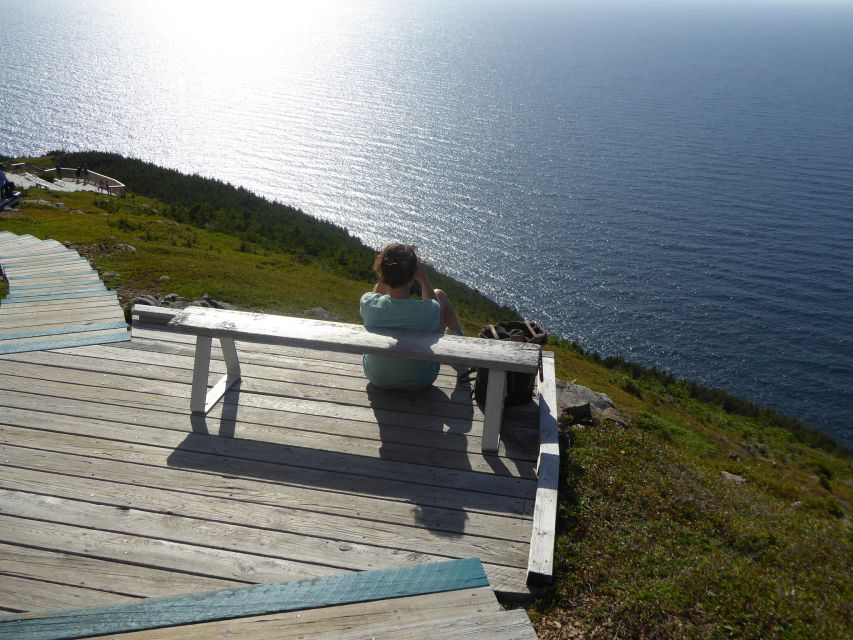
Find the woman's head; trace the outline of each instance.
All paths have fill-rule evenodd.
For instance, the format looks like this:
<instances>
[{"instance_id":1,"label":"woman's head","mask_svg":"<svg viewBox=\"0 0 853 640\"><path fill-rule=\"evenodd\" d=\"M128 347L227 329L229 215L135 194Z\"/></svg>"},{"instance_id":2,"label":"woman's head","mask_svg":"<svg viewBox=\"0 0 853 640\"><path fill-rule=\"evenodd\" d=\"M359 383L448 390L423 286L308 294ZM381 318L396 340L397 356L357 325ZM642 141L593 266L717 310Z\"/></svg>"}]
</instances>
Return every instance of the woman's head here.
<instances>
[{"instance_id":1,"label":"woman's head","mask_svg":"<svg viewBox=\"0 0 853 640\"><path fill-rule=\"evenodd\" d=\"M385 284L393 288L398 288L412 282L416 273L418 264L414 246L397 243L393 243L386 246L376 259L373 266L374 271L379 279Z\"/></svg>"}]
</instances>

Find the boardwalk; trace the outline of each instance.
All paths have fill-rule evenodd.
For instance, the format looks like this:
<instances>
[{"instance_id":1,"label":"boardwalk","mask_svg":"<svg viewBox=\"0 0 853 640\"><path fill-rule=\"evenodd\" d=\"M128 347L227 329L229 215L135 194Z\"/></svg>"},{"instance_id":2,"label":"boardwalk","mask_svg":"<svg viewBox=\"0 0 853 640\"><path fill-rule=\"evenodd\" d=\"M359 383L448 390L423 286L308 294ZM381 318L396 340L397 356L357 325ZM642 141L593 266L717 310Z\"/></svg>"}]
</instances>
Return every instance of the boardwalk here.
<instances>
[{"instance_id":1,"label":"boardwalk","mask_svg":"<svg viewBox=\"0 0 853 640\"><path fill-rule=\"evenodd\" d=\"M471 401L469 387L456 387L454 370L444 368L434 388L424 393L385 392L366 387L358 356L249 344L239 344L244 379L205 417L191 416L189 406L194 347L193 338L168 331L164 326L134 322L131 341L0 354L0 460L0 610L11 613L103 605L250 585L333 576L355 571L390 569L462 558L480 557L491 588L504 600L528 597L527 581L539 455L539 409L535 404L508 411L498 456L481 454L482 411ZM221 356L215 346L211 384L225 371Z\"/></svg>"},{"instance_id":2,"label":"boardwalk","mask_svg":"<svg viewBox=\"0 0 853 640\"><path fill-rule=\"evenodd\" d=\"M90 344L126 341L130 339L123 313L115 293L107 290L88 262L74 251L53 240L42 241L30 236L19 236L6 232L0 232L0 266L7 281L9 293L0 303L0 354Z\"/></svg>"}]
</instances>

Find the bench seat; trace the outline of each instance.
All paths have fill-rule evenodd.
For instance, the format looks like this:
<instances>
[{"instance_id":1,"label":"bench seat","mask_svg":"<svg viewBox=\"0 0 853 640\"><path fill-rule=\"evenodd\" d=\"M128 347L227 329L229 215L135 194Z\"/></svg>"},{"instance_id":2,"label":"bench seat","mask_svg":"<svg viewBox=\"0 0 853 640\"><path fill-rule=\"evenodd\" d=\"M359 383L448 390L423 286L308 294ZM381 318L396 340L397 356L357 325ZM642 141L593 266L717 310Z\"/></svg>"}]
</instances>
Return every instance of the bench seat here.
<instances>
[{"instance_id":1,"label":"bench seat","mask_svg":"<svg viewBox=\"0 0 853 640\"><path fill-rule=\"evenodd\" d=\"M181 311L163 310L169 316L168 327L174 332L196 335L196 349L190 407L193 413L206 414L240 377L240 368L235 341L268 344L356 354L373 354L437 362L452 365L487 368L489 372L483 431L483 452L493 453L498 450L507 372L536 373L541 366L541 346L527 343L490 340L460 336L395 330L369 330L360 325L265 314L198 307L189 307ZM212 338L220 340L227 372L212 389L207 389Z\"/></svg>"}]
</instances>

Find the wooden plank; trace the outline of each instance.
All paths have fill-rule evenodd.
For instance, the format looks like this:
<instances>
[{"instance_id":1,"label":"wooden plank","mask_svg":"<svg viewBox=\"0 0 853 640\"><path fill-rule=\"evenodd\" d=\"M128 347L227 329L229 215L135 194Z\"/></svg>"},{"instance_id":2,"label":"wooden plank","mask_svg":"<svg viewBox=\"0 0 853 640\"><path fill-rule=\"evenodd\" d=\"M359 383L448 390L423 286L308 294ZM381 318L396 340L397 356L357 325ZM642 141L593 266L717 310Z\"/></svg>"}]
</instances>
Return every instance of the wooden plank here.
<instances>
[{"instance_id":1,"label":"wooden plank","mask_svg":"<svg viewBox=\"0 0 853 640\"><path fill-rule=\"evenodd\" d=\"M68 298L64 306L61 304L64 298L59 298L44 300L18 300L18 301L6 299L2 301L3 306L16 311L20 308L32 308L30 310L44 310L49 308L60 309L71 306L84 306L90 303L100 303L111 302L118 305L118 299L114 291L106 291L99 294L90 295Z\"/></svg>"},{"instance_id":2,"label":"wooden plank","mask_svg":"<svg viewBox=\"0 0 853 640\"><path fill-rule=\"evenodd\" d=\"M380 547L372 561L384 566L385 548L392 547L421 560L428 556L447 557L449 548L445 538L413 521L409 526L375 522L369 526L359 526L358 521L317 511L305 511L289 507L275 508L237 502L216 497L190 496L177 490L150 489L143 486L130 493L127 487L114 482L78 478L72 483L63 478L51 478L49 473L18 467L15 475L1 469L3 496L14 495L6 492L24 492L28 494L50 494L51 498L29 498L49 505L52 497L77 502L91 502L121 509L122 520L130 522L136 517L145 518L145 513L152 512L155 518L164 513L191 526L194 521L228 524L230 537L238 537L241 527L249 526L253 529L320 539L317 546L326 547L329 540L338 545L363 545L369 555L372 547ZM478 555L486 563L524 567L528 540L516 541L500 539L503 522L493 519L498 525L488 538L471 534L460 528L453 532L459 539L453 543L453 555L460 556ZM359 548L347 548L345 564L334 562L334 555L323 558L322 564L358 569L369 565L362 560L358 562ZM278 555L306 561L310 559L299 551L303 543L299 542ZM116 529L106 520L99 520L99 528ZM238 544L241 551L253 551L242 539ZM128 532L144 535L145 529L134 528ZM9 514L23 516L19 510L9 510ZM268 541L271 549L276 539L274 534ZM76 521L62 520L67 524L80 524ZM107 509L100 509L108 517L111 512ZM249 539L262 535L254 531ZM59 520L59 516L51 514L51 520ZM11 503L19 499L13 496Z\"/></svg>"},{"instance_id":3,"label":"wooden plank","mask_svg":"<svg viewBox=\"0 0 853 640\"><path fill-rule=\"evenodd\" d=\"M244 375L240 387L241 394L253 393L369 407L382 410L432 414L461 420L481 422L483 418L481 411L473 402L468 388L454 388L449 395L446 391L436 388L417 393L385 390L373 390L363 377L338 378L325 374L302 373L298 370L247 365L242 368ZM30 354L10 358L19 362L105 373L123 378L139 377L154 382L159 381L184 385L191 380L191 370L169 365L187 365L188 359L147 358L149 364L132 364L132 358L122 361L88 357L62 352L49 354ZM216 360L207 382L215 382L225 371L224 363ZM536 405L532 402L530 407L524 409L524 415L530 414L530 427L535 423L532 412ZM175 387L174 394L180 397L186 392ZM126 388L135 388L133 383L125 383ZM18 372L25 376L28 368ZM186 400L180 408L186 409Z\"/></svg>"},{"instance_id":4,"label":"wooden plank","mask_svg":"<svg viewBox=\"0 0 853 640\"><path fill-rule=\"evenodd\" d=\"M441 621L456 620L468 616L501 611L492 591L486 587L380 600L369 602L308 609L297 612L282 612L265 616L250 616L223 621L186 625L153 631L134 632L113 636L122 640L207 640L241 638L255 638L283 640L339 640L345 638L369 638L379 630L392 630L416 624L434 624Z\"/></svg>"},{"instance_id":5,"label":"wooden plank","mask_svg":"<svg viewBox=\"0 0 853 640\"><path fill-rule=\"evenodd\" d=\"M393 486L378 495L357 491L358 485L345 487L344 491L330 491L327 486L314 486L301 475L295 481L288 484L286 494L280 493L281 486L274 482L258 482L256 478L202 473L190 469L167 467L168 453L154 449L137 449L123 456L115 456L96 447L90 457L76 450L67 453L48 450L31 450L30 458L17 447L7 444L6 454L18 467L119 482L125 484L172 490L204 496L223 497L241 502L332 514L354 519L423 527L436 535L457 535L466 534L526 542L530 540L530 519L534 501L486 494L464 494L461 501L453 490L445 501L433 495L429 500L424 496L398 490L396 499L392 494ZM50 447L49 438L42 437L29 443L34 446Z\"/></svg>"},{"instance_id":6,"label":"wooden plank","mask_svg":"<svg viewBox=\"0 0 853 640\"><path fill-rule=\"evenodd\" d=\"M367 330L361 325L260 314L248 312L187 307L169 322L169 327L177 332L250 342L259 342L319 349L327 351L339 350L351 353L391 355L415 359L432 360L461 365L489 367L496 366L509 370L532 373L538 370L540 346L527 343L477 339L447 335L385 330Z\"/></svg>"},{"instance_id":7,"label":"wooden plank","mask_svg":"<svg viewBox=\"0 0 853 640\"><path fill-rule=\"evenodd\" d=\"M244 583L152 568L133 564L108 561L77 554L0 543L0 574L33 580L99 591L105 591L136 598L162 596L239 586ZM5 606L24 611L47 608L54 608L67 605L55 603L47 607L34 605L44 603L27 603L8 598L8 593L0 601Z\"/></svg>"},{"instance_id":8,"label":"wooden plank","mask_svg":"<svg viewBox=\"0 0 853 640\"><path fill-rule=\"evenodd\" d=\"M17 376L13 370L4 381L5 390L10 392L33 393L50 398L42 400L42 406L72 406L73 399L97 404L96 413L79 416L97 415L113 421L116 415L141 415L140 411L171 413L183 418L176 423L173 416L150 414L142 421L158 427L157 420L168 421L169 427L187 433L194 431L229 437L236 433L245 438L275 442L282 427L299 431L379 440L387 445L382 453L395 458L394 444L426 447L437 450L451 450L451 456L458 456L460 451L469 451L477 456L471 460L483 460L479 447L480 435L477 423L451 418L326 403L260 396L240 395L238 405L231 400L223 407L217 407L206 417L190 418L183 399L162 395L154 397L145 390L131 391L111 389L108 380L101 386L97 377L76 380L78 384L49 381L28 370L29 377ZM535 459L529 439L530 430L525 428L507 431L500 452L502 458L488 458L489 467L496 470L507 464L518 465L518 474L527 476L531 474L529 462ZM8 372L14 363L6 356L0 356L0 372ZM148 381L137 380L136 384L143 388ZM513 462L506 462L505 457L512 457ZM78 377L71 371L69 377Z\"/></svg>"},{"instance_id":9,"label":"wooden plank","mask_svg":"<svg viewBox=\"0 0 853 640\"><path fill-rule=\"evenodd\" d=\"M103 321L115 319L124 319L119 308L112 306L110 307L87 310L72 310L59 316L58 314L43 314L45 313L12 315L4 314L0 311L0 327L4 330L23 330L29 328L62 326L74 323L79 323Z\"/></svg>"},{"instance_id":10,"label":"wooden plank","mask_svg":"<svg viewBox=\"0 0 853 640\"><path fill-rule=\"evenodd\" d=\"M65 286L85 284L104 284L96 272L90 271L91 272L48 274L38 277L14 278L10 283L10 287L21 290L34 290L60 286Z\"/></svg>"},{"instance_id":11,"label":"wooden plank","mask_svg":"<svg viewBox=\"0 0 853 640\"><path fill-rule=\"evenodd\" d=\"M34 282L38 282L44 280L51 280L58 277L63 278L74 278L97 277L97 274L87 262L86 266L82 265L73 269L64 269L60 275L54 272L35 273L31 274L21 273L15 275L15 282L25 283Z\"/></svg>"},{"instance_id":12,"label":"wooden plank","mask_svg":"<svg viewBox=\"0 0 853 640\"><path fill-rule=\"evenodd\" d=\"M51 338L47 337L35 340L27 339L16 339L6 340L0 343L0 355L15 352L62 348L72 346L78 346L86 344L97 344L130 340L130 334L125 330L109 330L105 331L96 331L68 334Z\"/></svg>"},{"instance_id":13,"label":"wooden plank","mask_svg":"<svg viewBox=\"0 0 853 640\"><path fill-rule=\"evenodd\" d=\"M14 280L20 275L28 275L36 273L46 274L47 273L79 273L92 272L91 266L85 259L69 257L61 259L44 259L23 263L13 263L7 262L3 264L4 273L7 274L10 280Z\"/></svg>"},{"instance_id":14,"label":"wooden plank","mask_svg":"<svg viewBox=\"0 0 853 640\"><path fill-rule=\"evenodd\" d=\"M227 476L233 480L260 481L288 487L292 486L397 500L408 500L426 510L433 507L519 516L528 513L535 495L533 489L519 495L504 491L508 485L515 484L513 478L492 477L487 474L464 473L425 467L419 479L435 478L432 483L414 482L404 474L395 475L388 467L413 468L406 464L354 459L352 463L362 474L351 474L348 469L322 466L328 458L320 451L297 450L291 454L296 460L296 464L286 464L228 457L226 448L219 449L224 453L216 454L217 447L223 439L209 439L210 453L201 453L181 447L171 450L139 444L110 441L2 425L0 432L12 442L46 451L54 451L92 458L108 458L150 466L168 466L209 475L211 481L218 484L215 476ZM194 449L205 444L202 437L191 434L186 438ZM285 452L285 448L267 447L267 451ZM464 483L467 479L478 485L472 489Z\"/></svg>"},{"instance_id":15,"label":"wooden plank","mask_svg":"<svg viewBox=\"0 0 853 640\"><path fill-rule=\"evenodd\" d=\"M394 629L389 629L370 635L371 640L444 640L448 638L463 638L467 640L537 640L536 634L523 608L480 615L455 621L443 621L436 624L418 625Z\"/></svg>"},{"instance_id":16,"label":"wooden plank","mask_svg":"<svg viewBox=\"0 0 853 640\"><path fill-rule=\"evenodd\" d=\"M539 383L540 403L540 451L537 468L539 477L537 486L528 567L528 585L539 585L552 582L553 576L553 565L558 497L560 459L557 418L558 414L556 390L554 356L553 352L543 352L543 379Z\"/></svg>"},{"instance_id":17,"label":"wooden plank","mask_svg":"<svg viewBox=\"0 0 853 640\"><path fill-rule=\"evenodd\" d=\"M106 291L106 287L100 282L97 283L93 283L71 284L63 286L56 285L56 286L43 287L36 289L19 289L15 287L10 288L10 297L14 299L20 299L31 298L35 301L39 301L52 298L47 297L62 294L66 294L93 293L100 293Z\"/></svg>"},{"instance_id":18,"label":"wooden plank","mask_svg":"<svg viewBox=\"0 0 853 640\"><path fill-rule=\"evenodd\" d=\"M70 607L79 607L110 604L122 601L132 601L137 599L107 591L103 591L24 578L16 576L0 574L0 601L5 609L15 609L21 611L45 610ZM4 629L0 621L0 638L18 638L16 634Z\"/></svg>"},{"instance_id":19,"label":"wooden plank","mask_svg":"<svg viewBox=\"0 0 853 640\"><path fill-rule=\"evenodd\" d=\"M381 425L408 425L460 434L480 435L482 424L478 411L470 405L456 406L451 402L438 403L420 399L417 394L392 395L359 393L342 391L336 396L332 388L307 385L292 385L280 390L270 383L249 379L237 392L225 396L226 409L232 411L244 407L290 412L361 421ZM61 397L74 397L72 393L80 394L79 398L92 398L90 389L70 389L48 383L53 382L109 388L110 392L99 396L101 402L120 405L146 406L151 404L150 394L157 394L157 409L188 414L187 400L189 385L184 382L159 381L145 376L133 377L130 370L124 375L82 369L69 371L41 365L27 365L13 366L11 361L23 362L19 356L12 358L0 358L0 372L13 376L36 378L45 383L44 387ZM512 426L528 426L528 414L520 414ZM253 393L251 389L258 389L259 393Z\"/></svg>"},{"instance_id":20,"label":"wooden plank","mask_svg":"<svg viewBox=\"0 0 853 640\"><path fill-rule=\"evenodd\" d=\"M4 616L0 618L0 638L13 636L22 640L44 640L167 627L185 624L278 612L395 598L441 591L453 591L486 586L488 582L478 559L469 559L372 572L354 573L317 580L268 584L174 598L150 599L130 605L118 605L86 610L73 610L29 616L23 615Z\"/></svg>"},{"instance_id":21,"label":"wooden plank","mask_svg":"<svg viewBox=\"0 0 853 640\"><path fill-rule=\"evenodd\" d=\"M9 516L0 513L0 536L7 545L31 546L85 556L118 563L129 563L169 571L176 571L246 584L277 581L284 579L309 579L340 573L340 569L285 560L267 555L263 556L147 537Z\"/></svg>"},{"instance_id":22,"label":"wooden plank","mask_svg":"<svg viewBox=\"0 0 853 640\"><path fill-rule=\"evenodd\" d=\"M420 437L424 445L458 452L470 450L466 442L479 438L480 425L474 421L439 415L420 415L429 411L429 403L417 403L407 407L394 398L376 397L352 398L353 405L335 405L330 390L308 388L305 393L319 396L317 401L302 402L300 398L290 403L284 398L250 394L241 389L240 394L210 417L210 421L189 418L179 391L166 398L171 386L146 378L118 378L108 374L70 369L55 369L47 366L24 364L13 355L0 359L0 372L10 376L8 390L50 394L56 398L85 399L114 405L144 407L156 402L157 410L185 415L180 426L172 427L185 433L191 431L196 423L208 433L233 433L240 427L242 437L310 447L316 436L277 429L264 429L262 425L278 426L287 425L300 432L309 431L324 439L327 434L318 416L330 418L337 423L342 420L359 422L361 426L350 433L328 433L330 441L325 448L336 451L362 452L364 443L341 441L339 448L335 443L338 436L352 435L386 443L385 431L390 437L382 454L392 454L391 443L409 444L400 429L430 431L432 438ZM514 471L506 472L530 478L534 477L529 444L514 444L510 438L510 447L526 453L519 459L499 463L513 465ZM464 467L485 471L493 469L497 462L484 460L481 454L468 456ZM111 390L103 392L77 385L95 386ZM520 441L527 437L528 430L524 429L517 434ZM150 398L149 392L158 393L164 397ZM27 379L40 380L36 388ZM443 408L441 413L454 413ZM362 406L355 405L361 399Z\"/></svg>"},{"instance_id":23,"label":"wooden plank","mask_svg":"<svg viewBox=\"0 0 853 640\"><path fill-rule=\"evenodd\" d=\"M301 431L325 436L358 438L381 441L383 457L405 460L407 456L435 466L444 466L440 456L445 455L461 460L459 451L475 454L474 460L481 459L480 437L475 431L457 432L448 429L440 422L425 424L416 419L399 425L384 422L380 430L376 423L243 406L236 415L219 408L202 420L188 417L184 412L160 412L138 407L125 407L118 409L113 405L91 402L83 399L52 396L48 403L42 395L14 390L8 386L3 392L5 406L60 414L69 418L96 419L121 422L125 424L175 430L185 434L193 430L221 436L282 444L281 434L292 431ZM527 437L527 429L518 432L510 431L499 449L500 463L508 467L512 475L533 475L531 462L537 460L538 444ZM12 383L17 390L22 386L18 381ZM398 451L396 445L405 445ZM497 466L497 460L490 463Z\"/></svg>"},{"instance_id":24,"label":"wooden plank","mask_svg":"<svg viewBox=\"0 0 853 640\"><path fill-rule=\"evenodd\" d=\"M283 482L303 476L320 486L338 490L346 486L348 477L351 485L365 487L371 494L396 496L386 491L394 489L415 495L433 493L440 487L443 492L454 490L520 498L533 498L535 490L535 480L499 475L485 471L479 472L451 467L433 467L412 462L383 459L381 448L369 443L355 451L315 449L310 446L324 443L323 439L294 439L292 444L278 444L164 430L148 430L145 434L146 440L155 442L159 448L170 448L167 464L204 471L218 471L241 476L268 478ZM38 426L50 431L58 449L72 452L97 443L86 442L84 421L67 421L58 423L44 418ZM139 449L139 454L146 453L154 459L162 458L162 452L141 449L147 445L112 441L98 443L99 450L124 450ZM39 440L39 432L22 433L19 427L0 425L0 432L33 441ZM98 424L99 432L105 436L119 436L120 426L113 427L112 434L104 424ZM405 478L405 487L382 486ZM355 439L349 439L351 446L356 447ZM466 493L460 493L457 498L464 499ZM63 428L69 435L58 433Z\"/></svg>"},{"instance_id":25,"label":"wooden plank","mask_svg":"<svg viewBox=\"0 0 853 640\"><path fill-rule=\"evenodd\" d=\"M53 283L31 288L25 288L18 286L10 286L8 295L17 298L31 298L38 299L44 296L53 295L63 293L76 293L89 291L98 292L106 291L106 287L100 282L77 282L67 284Z\"/></svg>"},{"instance_id":26,"label":"wooden plank","mask_svg":"<svg viewBox=\"0 0 853 640\"><path fill-rule=\"evenodd\" d=\"M121 308L117 300L103 297L95 299L80 299L61 301L52 301L4 306L0 303L0 317L4 318L13 319L17 316L32 316L37 313L43 317L52 315L56 312L68 313L109 308L113 310Z\"/></svg>"},{"instance_id":27,"label":"wooden plank","mask_svg":"<svg viewBox=\"0 0 853 640\"><path fill-rule=\"evenodd\" d=\"M75 292L66 292L36 295L10 295L3 300L3 305L12 304L19 304L27 302L41 302L59 300L68 300L96 298L100 297L105 298L117 299L115 291L108 291L102 288Z\"/></svg>"},{"instance_id":28,"label":"wooden plank","mask_svg":"<svg viewBox=\"0 0 853 640\"><path fill-rule=\"evenodd\" d=\"M4 257L3 261L4 269L9 270L26 269L30 267L57 266L82 262L89 263L75 252L68 252L66 249L64 253L56 252L46 252L38 254L20 255Z\"/></svg>"},{"instance_id":29,"label":"wooden plank","mask_svg":"<svg viewBox=\"0 0 853 640\"><path fill-rule=\"evenodd\" d=\"M84 333L91 331L98 331L112 329L127 329L126 323L122 316L121 320L97 321L93 321L77 324L62 326L53 325L36 328L0 331L0 340L7 340L23 338L30 338L44 336L52 336L66 334Z\"/></svg>"},{"instance_id":30,"label":"wooden plank","mask_svg":"<svg viewBox=\"0 0 853 640\"><path fill-rule=\"evenodd\" d=\"M89 274L94 272L92 268L87 261L83 260L64 263L63 265L42 265L27 267L4 267L4 272L10 280L16 281L29 276L34 276L43 277L49 275L54 275L60 272L67 274Z\"/></svg>"},{"instance_id":31,"label":"wooden plank","mask_svg":"<svg viewBox=\"0 0 853 640\"><path fill-rule=\"evenodd\" d=\"M229 521L245 511L258 519L259 526L280 512L287 519L296 511L307 522L317 514L329 517L328 527L349 519L356 522L351 535L371 535L360 532L360 527L392 531L396 526L411 527L424 533L408 533L415 541L464 535L526 542L530 540L532 503L526 514L510 501L505 505L506 513L482 512L458 505L452 506L423 505L413 501L392 500L377 496L342 493L292 485L284 493L279 485L220 475L209 475L178 469L141 465L136 458L116 461L105 457L89 457L6 445L2 450L14 471L0 466L0 476L7 487L17 487L33 474L62 474L82 486L90 486L92 494L101 495L97 487L105 482L119 485L115 490L126 496L129 486L176 492L187 495L185 502L199 501L197 509L204 509L208 498L215 498L220 515L214 519ZM46 483L59 493L60 480ZM184 507L176 511L199 515L200 511L189 511ZM140 490L138 498L143 499L146 493ZM16 473L23 474L18 481L15 477ZM384 523L395 525L389 529Z\"/></svg>"},{"instance_id":32,"label":"wooden plank","mask_svg":"<svg viewBox=\"0 0 853 640\"><path fill-rule=\"evenodd\" d=\"M453 557L447 550L440 554L425 554L397 548L395 539L386 539L386 547L349 542L340 538L326 539L303 533L261 529L245 524L225 523L134 509L0 489L0 502L5 516L43 521L90 530L100 530L195 546L212 548L221 551L249 554L256 557L258 562L268 556L290 561L348 571L373 569L440 561ZM526 545L516 545L519 552L499 563L490 563L521 570L526 564ZM467 545L459 544L461 555ZM506 545L508 554L513 551L510 545Z\"/></svg>"}]
</instances>

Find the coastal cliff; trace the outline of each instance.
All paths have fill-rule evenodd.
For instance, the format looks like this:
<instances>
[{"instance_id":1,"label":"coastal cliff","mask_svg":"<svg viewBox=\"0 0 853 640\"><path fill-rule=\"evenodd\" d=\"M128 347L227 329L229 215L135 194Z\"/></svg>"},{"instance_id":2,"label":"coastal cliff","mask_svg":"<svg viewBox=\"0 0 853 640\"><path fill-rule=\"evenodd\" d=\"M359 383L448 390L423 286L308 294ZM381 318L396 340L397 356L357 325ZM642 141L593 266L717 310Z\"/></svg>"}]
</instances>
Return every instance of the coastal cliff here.
<instances>
[{"instance_id":1,"label":"coastal cliff","mask_svg":"<svg viewBox=\"0 0 853 640\"><path fill-rule=\"evenodd\" d=\"M617 358L602 358L565 339L554 339L549 347L556 352L558 376L563 379L563 470L557 555L558 578L552 590L529 608L541 637L842 637L850 630L852 480L850 451L796 420L722 392ZM58 160L68 167L83 162L125 182L129 193L124 199L89 193L27 192L19 209L0 216L0 229L65 241L87 257L126 304L141 295L154 296L157 303L172 305L195 300L278 313L357 321L356 299L368 287L373 251L344 230L222 182L186 175L111 154L57 154L30 160L50 168ZM435 272L435 282L451 293L469 336L485 324L516 315L460 283Z\"/></svg>"}]
</instances>

